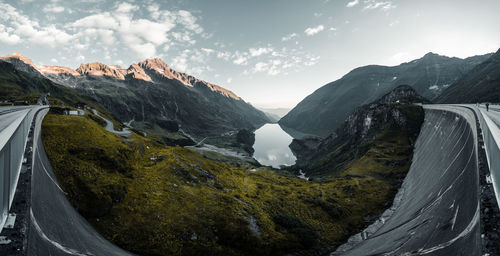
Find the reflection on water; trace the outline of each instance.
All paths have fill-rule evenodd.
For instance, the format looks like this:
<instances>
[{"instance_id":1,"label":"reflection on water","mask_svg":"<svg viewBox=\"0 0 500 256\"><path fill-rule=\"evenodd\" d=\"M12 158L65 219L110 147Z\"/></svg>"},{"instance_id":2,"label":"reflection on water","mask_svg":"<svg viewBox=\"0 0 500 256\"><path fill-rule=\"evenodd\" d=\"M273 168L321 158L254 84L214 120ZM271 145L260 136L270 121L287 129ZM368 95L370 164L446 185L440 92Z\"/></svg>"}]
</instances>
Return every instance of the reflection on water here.
<instances>
[{"instance_id":1,"label":"reflection on water","mask_svg":"<svg viewBox=\"0 0 500 256\"><path fill-rule=\"evenodd\" d=\"M259 128L255 133L255 142L253 146L255 151L253 156L257 161L263 165L274 166L272 167L278 168L282 165L294 165L296 158L288 147L292 141L292 137L282 130L278 124L267 124Z\"/></svg>"}]
</instances>

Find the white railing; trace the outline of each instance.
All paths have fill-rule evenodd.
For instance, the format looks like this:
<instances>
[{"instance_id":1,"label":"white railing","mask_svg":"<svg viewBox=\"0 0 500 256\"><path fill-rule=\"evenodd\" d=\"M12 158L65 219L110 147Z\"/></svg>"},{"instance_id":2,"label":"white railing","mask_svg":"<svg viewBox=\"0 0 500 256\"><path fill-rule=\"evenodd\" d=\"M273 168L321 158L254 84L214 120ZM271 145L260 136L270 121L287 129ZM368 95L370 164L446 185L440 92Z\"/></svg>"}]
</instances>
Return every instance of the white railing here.
<instances>
[{"instance_id":1,"label":"white railing","mask_svg":"<svg viewBox=\"0 0 500 256\"><path fill-rule=\"evenodd\" d=\"M499 149L500 141L500 130L496 124L486 115L482 113L482 112L479 108L475 108L476 113L478 117L480 124L484 142L484 146L486 153L490 174L491 181L493 186L496 198L499 205L500 205L500 147Z\"/></svg>"},{"instance_id":2,"label":"white railing","mask_svg":"<svg viewBox=\"0 0 500 256\"><path fill-rule=\"evenodd\" d=\"M12 117L8 119L10 123L8 124L3 124L5 128L0 131L0 233L3 228L7 219L9 211L13 201L22 165L29 132L33 118L40 109L47 108L49 106L29 106L31 107L11 108L0 108L0 113L8 114ZM2 115L0 115L0 122L8 122L2 119Z\"/></svg>"}]
</instances>

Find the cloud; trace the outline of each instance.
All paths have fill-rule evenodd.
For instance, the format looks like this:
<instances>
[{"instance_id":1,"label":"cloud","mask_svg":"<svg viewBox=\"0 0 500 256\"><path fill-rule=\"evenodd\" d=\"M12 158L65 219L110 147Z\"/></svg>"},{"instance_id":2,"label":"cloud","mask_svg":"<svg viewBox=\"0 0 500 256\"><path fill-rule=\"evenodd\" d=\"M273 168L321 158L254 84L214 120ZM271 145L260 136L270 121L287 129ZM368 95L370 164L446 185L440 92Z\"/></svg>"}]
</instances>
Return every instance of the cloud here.
<instances>
[{"instance_id":1,"label":"cloud","mask_svg":"<svg viewBox=\"0 0 500 256\"><path fill-rule=\"evenodd\" d=\"M155 57L156 55L156 48L154 44L150 43L144 43L142 44L132 44L128 46L135 54L135 55L140 57L141 58L148 58Z\"/></svg>"},{"instance_id":2,"label":"cloud","mask_svg":"<svg viewBox=\"0 0 500 256\"><path fill-rule=\"evenodd\" d=\"M288 41L298 36L296 33L293 33L286 35L283 37L282 36L282 41Z\"/></svg>"},{"instance_id":3,"label":"cloud","mask_svg":"<svg viewBox=\"0 0 500 256\"><path fill-rule=\"evenodd\" d=\"M43 12L48 13L59 13L64 12L65 8L61 6L49 5L48 5L42 9Z\"/></svg>"},{"instance_id":4,"label":"cloud","mask_svg":"<svg viewBox=\"0 0 500 256\"><path fill-rule=\"evenodd\" d=\"M355 6L359 4L359 0L354 0L349 2L348 2L346 6L347 7L349 7L350 8Z\"/></svg>"},{"instance_id":5,"label":"cloud","mask_svg":"<svg viewBox=\"0 0 500 256\"><path fill-rule=\"evenodd\" d=\"M119 25L118 21L108 12L104 13L91 15L80 19L76 21L71 25L74 27L97 28L112 29L116 29L120 26Z\"/></svg>"},{"instance_id":6,"label":"cloud","mask_svg":"<svg viewBox=\"0 0 500 256\"><path fill-rule=\"evenodd\" d=\"M364 2L365 6L364 9L367 10L380 9L384 11L387 11L396 7L391 1L385 1L369 0L365 0Z\"/></svg>"},{"instance_id":7,"label":"cloud","mask_svg":"<svg viewBox=\"0 0 500 256\"><path fill-rule=\"evenodd\" d=\"M13 44L22 42L25 38L30 42L35 44L42 45L54 48L60 45L67 43L73 39L71 35L53 25L44 26L40 26L38 22L32 20L18 11L17 9L8 4L0 3L0 21L2 25L2 41Z\"/></svg>"},{"instance_id":8,"label":"cloud","mask_svg":"<svg viewBox=\"0 0 500 256\"><path fill-rule=\"evenodd\" d=\"M262 48L250 48L249 51L250 55L253 57L259 56L265 54L267 54L273 51L273 49L271 48L266 48L260 47Z\"/></svg>"},{"instance_id":9,"label":"cloud","mask_svg":"<svg viewBox=\"0 0 500 256\"><path fill-rule=\"evenodd\" d=\"M139 7L126 2L118 5L117 12L122 13L129 13L133 11L135 11L139 9Z\"/></svg>"},{"instance_id":10,"label":"cloud","mask_svg":"<svg viewBox=\"0 0 500 256\"><path fill-rule=\"evenodd\" d=\"M312 27L308 28L304 31L306 35L311 36L312 36L324 30L324 26L322 25L320 25L316 27Z\"/></svg>"},{"instance_id":11,"label":"cloud","mask_svg":"<svg viewBox=\"0 0 500 256\"><path fill-rule=\"evenodd\" d=\"M85 51L92 50L92 54L99 52L106 56L106 47L114 45L116 49L122 48L129 49L133 56L139 58L153 57L161 48L165 51L174 46L181 48L187 45L195 45L197 36L202 38L209 36L198 23L197 19L191 12L184 10L172 11L160 9L158 5L144 5L126 2L117 4L108 11L98 11L85 13L77 19L64 23L50 23L50 17L44 20L50 24L40 24L37 19L32 19L11 5L0 2L0 42L7 44L13 44L28 42L53 48L65 46L65 50ZM57 13L67 11L64 7L56 5L55 0L43 8L44 13ZM143 9L150 15L143 16ZM88 45L94 45L90 49Z\"/></svg>"},{"instance_id":12,"label":"cloud","mask_svg":"<svg viewBox=\"0 0 500 256\"><path fill-rule=\"evenodd\" d=\"M246 65L248 60L248 58L244 56L238 56L233 62L234 64L241 65Z\"/></svg>"},{"instance_id":13,"label":"cloud","mask_svg":"<svg viewBox=\"0 0 500 256\"><path fill-rule=\"evenodd\" d=\"M0 31L0 42L11 45L18 44L21 40L19 36L15 35L11 35L4 31Z\"/></svg>"},{"instance_id":14,"label":"cloud","mask_svg":"<svg viewBox=\"0 0 500 256\"><path fill-rule=\"evenodd\" d=\"M5 27L4 25L0 24L0 42L7 44L12 45L19 43L21 41L20 37L14 34L9 34L9 30L12 32L12 29L9 29Z\"/></svg>"},{"instance_id":15,"label":"cloud","mask_svg":"<svg viewBox=\"0 0 500 256\"><path fill-rule=\"evenodd\" d=\"M100 13L87 16L75 21L71 26L75 28L91 28L99 30L106 29L111 30L110 36L115 35L120 38L122 42L132 50L136 57L143 58L151 57L151 54L156 54L157 47L161 46L164 52L168 50L175 45L193 45L197 42L192 36L203 33L203 29L197 22L197 18L193 16L190 12L183 10L173 12L166 10L160 10L158 5L151 5L146 8L150 15L149 19L143 18L134 19L133 13L139 10L138 6L128 3L119 4L116 11ZM107 45L106 39L101 36L101 42ZM182 67L182 62L179 58L177 62Z\"/></svg>"}]
</instances>

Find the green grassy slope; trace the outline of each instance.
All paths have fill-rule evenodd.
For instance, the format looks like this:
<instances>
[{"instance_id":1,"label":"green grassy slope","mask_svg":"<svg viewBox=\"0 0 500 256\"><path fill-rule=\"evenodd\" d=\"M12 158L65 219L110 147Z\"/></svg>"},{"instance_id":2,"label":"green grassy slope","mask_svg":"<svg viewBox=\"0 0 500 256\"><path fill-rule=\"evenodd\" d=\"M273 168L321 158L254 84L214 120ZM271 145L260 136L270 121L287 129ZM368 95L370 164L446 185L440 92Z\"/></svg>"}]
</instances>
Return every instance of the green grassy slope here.
<instances>
[{"instance_id":1,"label":"green grassy slope","mask_svg":"<svg viewBox=\"0 0 500 256\"><path fill-rule=\"evenodd\" d=\"M391 159L394 148L407 148L407 141L398 138L370 147L366 154L353 160L345 170L335 177L318 182L305 181L288 174L262 168L252 171L254 167L246 163L240 163L210 160L189 149L165 146L152 138L147 138L134 134L127 140L106 131L90 118L49 114L44 121L42 130L43 142L58 179L73 205L109 240L130 251L145 255L281 255L291 252L309 249L318 249L342 243L351 235L367 225L363 217L381 214L391 200L397 187L395 181L408 170L409 163L397 166L388 164L387 159ZM404 151L406 157L411 156L411 151Z\"/></svg>"}]
</instances>

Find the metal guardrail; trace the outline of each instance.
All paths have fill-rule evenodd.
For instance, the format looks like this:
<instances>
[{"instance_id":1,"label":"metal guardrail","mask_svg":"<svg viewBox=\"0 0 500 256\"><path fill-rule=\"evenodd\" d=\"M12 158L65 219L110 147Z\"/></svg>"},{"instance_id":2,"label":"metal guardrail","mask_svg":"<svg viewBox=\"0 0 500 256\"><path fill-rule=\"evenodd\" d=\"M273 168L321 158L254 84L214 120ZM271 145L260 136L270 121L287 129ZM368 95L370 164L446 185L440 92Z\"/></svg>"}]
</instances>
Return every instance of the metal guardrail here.
<instances>
[{"instance_id":1,"label":"metal guardrail","mask_svg":"<svg viewBox=\"0 0 500 256\"><path fill-rule=\"evenodd\" d=\"M2 231L8 216L9 211L13 201L21 169L23 162L24 154L32 121L37 112L42 109L49 107L47 106L32 106L32 107L20 109L13 112L19 112L19 116L1 131L0 132L0 232ZM12 111L7 112L12 113Z\"/></svg>"},{"instance_id":2,"label":"metal guardrail","mask_svg":"<svg viewBox=\"0 0 500 256\"><path fill-rule=\"evenodd\" d=\"M500 137L498 136L500 130L492 120L486 115L481 112L479 108L475 108L480 124L484 142L488 164L490 171L490 176L491 180L495 193L496 199L500 206L500 149L498 145L500 145ZM495 129L499 130L495 134L489 129Z\"/></svg>"}]
</instances>

